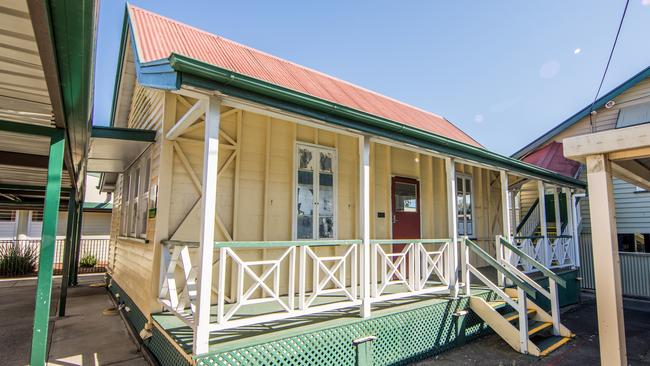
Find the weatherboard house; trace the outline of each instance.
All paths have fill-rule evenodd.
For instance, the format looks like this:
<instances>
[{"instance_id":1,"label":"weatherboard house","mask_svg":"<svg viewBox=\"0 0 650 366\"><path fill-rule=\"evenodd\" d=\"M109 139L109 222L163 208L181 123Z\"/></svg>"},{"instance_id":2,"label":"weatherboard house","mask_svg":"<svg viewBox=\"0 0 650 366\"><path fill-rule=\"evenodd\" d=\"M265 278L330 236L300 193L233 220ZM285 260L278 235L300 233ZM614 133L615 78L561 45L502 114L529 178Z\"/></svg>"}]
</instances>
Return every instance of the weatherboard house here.
<instances>
[{"instance_id":1,"label":"weatherboard house","mask_svg":"<svg viewBox=\"0 0 650 366\"><path fill-rule=\"evenodd\" d=\"M574 195L585 190L582 181L490 152L446 119L351 84L130 5L124 24L111 126L128 134L156 134L152 142L139 139L137 154L125 154L121 160L94 162L108 165L101 177L101 189L114 192L109 276L111 293L124 305L129 322L142 337L145 345L162 364L386 365L410 361L436 354L478 336L491 327L517 351L542 356L570 340L572 333L561 324L559 306L577 301L576 269L579 264L573 223ZM552 198L539 201L539 232L515 233L521 218L517 206L524 185L535 185L538 196ZM91 145L89 164L99 157Z\"/></svg>"}]
</instances>

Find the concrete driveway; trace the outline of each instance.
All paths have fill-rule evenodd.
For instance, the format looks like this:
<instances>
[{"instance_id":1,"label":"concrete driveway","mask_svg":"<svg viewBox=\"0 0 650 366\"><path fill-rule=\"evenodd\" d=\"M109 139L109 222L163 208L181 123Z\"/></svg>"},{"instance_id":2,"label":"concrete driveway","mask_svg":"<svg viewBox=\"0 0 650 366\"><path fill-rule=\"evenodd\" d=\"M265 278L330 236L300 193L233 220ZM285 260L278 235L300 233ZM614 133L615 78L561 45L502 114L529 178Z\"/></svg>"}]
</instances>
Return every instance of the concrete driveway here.
<instances>
[{"instance_id":1,"label":"concrete driveway","mask_svg":"<svg viewBox=\"0 0 650 366\"><path fill-rule=\"evenodd\" d=\"M74 365L148 365L134 342L130 337L119 315L107 316L102 315L102 310L111 307L112 303L105 288L90 287L89 284L103 280L103 275L79 276L80 286L69 289L67 316L63 318L52 317L49 328L50 334L49 365L69 366ZM36 279L20 279L16 280L0 280L0 315L0 365L27 365L29 361L36 283ZM59 293L60 277L56 277L53 290L52 313L56 310Z\"/></svg>"}]
</instances>

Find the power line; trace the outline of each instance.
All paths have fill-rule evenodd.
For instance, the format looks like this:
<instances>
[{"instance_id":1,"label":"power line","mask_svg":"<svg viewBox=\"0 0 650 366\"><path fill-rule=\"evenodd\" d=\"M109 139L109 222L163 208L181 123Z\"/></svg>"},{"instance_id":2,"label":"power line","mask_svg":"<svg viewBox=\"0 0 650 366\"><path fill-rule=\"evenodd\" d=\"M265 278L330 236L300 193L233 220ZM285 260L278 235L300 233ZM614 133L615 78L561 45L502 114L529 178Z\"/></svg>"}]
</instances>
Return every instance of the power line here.
<instances>
[{"instance_id":1,"label":"power line","mask_svg":"<svg viewBox=\"0 0 650 366\"><path fill-rule=\"evenodd\" d=\"M623 13L621 17L615 39L610 52L609 57L596 94L590 108L590 115L589 113L590 120L591 132L593 132L593 118L594 106L597 100L599 95L611 62L615 48L617 44L622 26L624 20L626 15L629 3L629 0L626 0L626 2Z\"/></svg>"}]
</instances>

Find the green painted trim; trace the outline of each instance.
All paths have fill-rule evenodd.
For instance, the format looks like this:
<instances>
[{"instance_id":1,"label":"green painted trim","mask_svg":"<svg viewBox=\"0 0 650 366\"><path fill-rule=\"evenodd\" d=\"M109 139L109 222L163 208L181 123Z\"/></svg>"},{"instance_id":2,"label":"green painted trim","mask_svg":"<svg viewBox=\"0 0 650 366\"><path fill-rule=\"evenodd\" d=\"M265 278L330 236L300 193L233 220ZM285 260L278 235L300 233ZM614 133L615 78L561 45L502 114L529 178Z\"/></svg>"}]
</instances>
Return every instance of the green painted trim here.
<instances>
[{"instance_id":1,"label":"green painted trim","mask_svg":"<svg viewBox=\"0 0 650 366\"><path fill-rule=\"evenodd\" d=\"M81 247L80 241L82 236L82 232L83 216L84 212L83 208L85 196L85 190L82 194L81 202L78 205L78 211L76 229L74 240L73 254L74 254L72 263L71 264L71 269L70 284L75 287L78 283L78 270ZM85 184L85 178L84 181Z\"/></svg>"},{"instance_id":2,"label":"green painted trim","mask_svg":"<svg viewBox=\"0 0 650 366\"><path fill-rule=\"evenodd\" d=\"M46 187L38 186L27 185L5 184L0 184L0 191L5 190L28 190L38 192L44 192ZM62 187L61 191L64 192L70 192L72 188Z\"/></svg>"},{"instance_id":3,"label":"green painted trim","mask_svg":"<svg viewBox=\"0 0 650 366\"><path fill-rule=\"evenodd\" d=\"M111 202L84 202L83 207L84 210L112 210L113 206Z\"/></svg>"},{"instance_id":4,"label":"green painted trim","mask_svg":"<svg viewBox=\"0 0 650 366\"><path fill-rule=\"evenodd\" d=\"M523 289L531 298L536 298L536 290L532 287L526 283L521 280L520 278L508 271L491 256L486 252L477 244L472 241L472 240L465 238L465 243L469 249L470 249L482 259L499 272L500 272L507 278L516 286Z\"/></svg>"},{"instance_id":5,"label":"green painted trim","mask_svg":"<svg viewBox=\"0 0 650 366\"><path fill-rule=\"evenodd\" d=\"M545 133L510 156L514 158L519 159L523 157L536 149L554 136L564 131L585 117L587 117L591 111L591 103L566 120ZM649 66L621 84L616 87L596 101L594 105L594 111L602 107L610 100L620 95L632 87L650 76L650 66Z\"/></svg>"},{"instance_id":6,"label":"green painted trim","mask_svg":"<svg viewBox=\"0 0 650 366\"><path fill-rule=\"evenodd\" d=\"M152 130L128 128L124 128L101 126L92 126L91 138L117 139L122 140L146 142L155 142L156 135L156 131Z\"/></svg>"},{"instance_id":7,"label":"green painted trim","mask_svg":"<svg viewBox=\"0 0 650 366\"><path fill-rule=\"evenodd\" d=\"M399 239L395 240L391 239L383 239L381 240L370 240L370 244L409 244L413 243L432 244L443 244L448 243L452 241L452 239L419 239L403 240Z\"/></svg>"},{"instance_id":8,"label":"green painted trim","mask_svg":"<svg viewBox=\"0 0 650 366\"><path fill-rule=\"evenodd\" d=\"M57 225L61 189L62 169L66 142L62 130L57 131L61 131L51 138L49 156L49 161L45 203L43 217L42 238L39 256L39 269L38 274L33 327L32 345L30 359L30 365L44 365L46 361L48 331L53 275L53 264Z\"/></svg>"},{"instance_id":9,"label":"green painted trim","mask_svg":"<svg viewBox=\"0 0 650 366\"><path fill-rule=\"evenodd\" d=\"M307 241L237 241L215 242L214 247L215 249L222 248L283 248L295 246L348 246L362 243L362 240L354 240L329 240ZM200 243L195 241L162 240L161 243L172 247L177 246L199 247Z\"/></svg>"},{"instance_id":10,"label":"green painted trim","mask_svg":"<svg viewBox=\"0 0 650 366\"><path fill-rule=\"evenodd\" d=\"M515 171L555 183L584 189L587 185L582 181L569 177L480 148L364 112L282 87L177 54L172 54L168 60L170 66L180 74L182 84L212 90L218 90L231 95L315 118L344 127L437 151L448 155L495 166L503 169ZM167 88L169 85L161 85L160 88ZM140 65L142 69L149 65Z\"/></svg>"},{"instance_id":11,"label":"green painted trim","mask_svg":"<svg viewBox=\"0 0 650 366\"><path fill-rule=\"evenodd\" d=\"M86 157L89 132L92 122L93 80L94 69L96 28L98 16L97 0L58 1L44 0L43 4L48 10L58 66L61 93L65 115L65 124L70 143L69 148L73 160L74 178L74 184L78 183L79 177L83 172L83 165Z\"/></svg>"},{"instance_id":12,"label":"green painted trim","mask_svg":"<svg viewBox=\"0 0 650 366\"><path fill-rule=\"evenodd\" d=\"M557 275L552 271L548 268L543 265L511 243L503 237L500 237L500 242L504 245L510 250L521 258L528 262L546 276L553 279L556 283L562 287L566 287L566 281Z\"/></svg>"},{"instance_id":13,"label":"green painted trim","mask_svg":"<svg viewBox=\"0 0 650 366\"><path fill-rule=\"evenodd\" d=\"M120 47L118 55L118 63L116 68L116 72L113 91L111 113L109 117L109 126L114 126L114 121L115 115L117 108L117 103L118 95L121 85L121 77L123 70L124 64L124 60L126 49L126 42L128 35L128 4L125 4L125 10L123 20L121 38Z\"/></svg>"},{"instance_id":14,"label":"green painted trim","mask_svg":"<svg viewBox=\"0 0 650 366\"><path fill-rule=\"evenodd\" d=\"M0 131L10 132L15 133L33 135L37 135L47 137L51 137L57 134L57 128L25 123L17 122L12 121L0 120Z\"/></svg>"},{"instance_id":15,"label":"green painted trim","mask_svg":"<svg viewBox=\"0 0 650 366\"><path fill-rule=\"evenodd\" d=\"M59 317L65 316L67 300L67 291L69 282L71 259L72 255L73 233L77 219L77 203L75 199L70 199L68 205L68 210L66 234L64 250L61 285L59 297L59 312L58 310Z\"/></svg>"}]
</instances>

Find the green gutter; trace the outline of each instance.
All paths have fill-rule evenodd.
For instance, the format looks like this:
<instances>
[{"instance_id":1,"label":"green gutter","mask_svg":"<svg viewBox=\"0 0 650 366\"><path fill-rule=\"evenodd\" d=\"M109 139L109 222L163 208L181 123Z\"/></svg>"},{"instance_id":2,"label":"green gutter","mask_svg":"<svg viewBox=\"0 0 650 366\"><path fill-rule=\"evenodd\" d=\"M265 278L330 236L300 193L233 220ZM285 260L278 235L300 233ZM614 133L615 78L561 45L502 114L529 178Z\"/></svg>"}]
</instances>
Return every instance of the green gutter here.
<instances>
[{"instance_id":1,"label":"green gutter","mask_svg":"<svg viewBox=\"0 0 650 366\"><path fill-rule=\"evenodd\" d=\"M177 54L172 54L168 60L171 68L179 73L177 76L182 84L213 90L219 90L225 94L234 96L308 116L344 127L430 149L452 156L495 166L502 169L515 171L551 182L585 189L586 185L583 181L572 178L480 148L380 117L276 85ZM146 70L149 64L143 64L138 66ZM155 66L160 68L160 61L156 61Z\"/></svg>"},{"instance_id":2,"label":"green gutter","mask_svg":"<svg viewBox=\"0 0 650 366\"><path fill-rule=\"evenodd\" d=\"M156 132L155 130L151 130L128 128L124 128L101 126L92 126L91 137L96 138L115 139L145 142L155 142Z\"/></svg>"}]
</instances>

